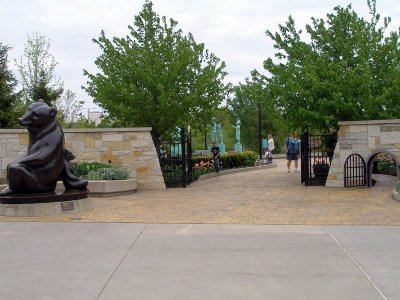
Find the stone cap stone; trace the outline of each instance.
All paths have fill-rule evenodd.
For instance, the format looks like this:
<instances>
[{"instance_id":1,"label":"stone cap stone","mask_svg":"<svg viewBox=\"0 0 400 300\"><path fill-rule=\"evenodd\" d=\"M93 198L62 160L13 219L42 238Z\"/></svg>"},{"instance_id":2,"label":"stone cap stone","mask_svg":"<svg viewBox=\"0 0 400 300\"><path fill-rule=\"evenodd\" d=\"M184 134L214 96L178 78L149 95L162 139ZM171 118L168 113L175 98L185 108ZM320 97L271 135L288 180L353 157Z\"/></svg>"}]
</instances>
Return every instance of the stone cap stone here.
<instances>
[{"instance_id":1,"label":"stone cap stone","mask_svg":"<svg viewBox=\"0 0 400 300\"><path fill-rule=\"evenodd\" d=\"M150 132L152 128L150 127L138 127L136 128L63 128L63 132L68 133L89 133L108 132ZM25 129L0 129L0 133L25 133L28 131Z\"/></svg>"},{"instance_id":2,"label":"stone cap stone","mask_svg":"<svg viewBox=\"0 0 400 300\"><path fill-rule=\"evenodd\" d=\"M338 125L371 125L390 124L400 124L400 119L391 119L387 120L369 120L351 121L340 121L339 120Z\"/></svg>"}]
</instances>

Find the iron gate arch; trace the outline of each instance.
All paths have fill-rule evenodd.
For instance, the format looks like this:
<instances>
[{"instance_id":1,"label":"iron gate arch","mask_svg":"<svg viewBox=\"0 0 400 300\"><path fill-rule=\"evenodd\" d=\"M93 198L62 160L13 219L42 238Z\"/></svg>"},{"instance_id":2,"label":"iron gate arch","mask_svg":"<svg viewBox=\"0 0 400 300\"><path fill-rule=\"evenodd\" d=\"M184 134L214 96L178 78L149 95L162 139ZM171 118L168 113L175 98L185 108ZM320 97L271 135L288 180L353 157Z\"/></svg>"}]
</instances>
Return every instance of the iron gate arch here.
<instances>
[{"instance_id":1,"label":"iron gate arch","mask_svg":"<svg viewBox=\"0 0 400 300\"><path fill-rule=\"evenodd\" d=\"M185 187L193 181L192 171L193 167L192 157L191 134L190 128L186 136L185 130L182 126L179 130L179 133L173 135L168 139L161 139L160 144L159 161L164 180L167 187Z\"/></svg>"},{"instance_id":2,"label":"iron gate arch","mask_svg":"<svg viewBox=\"0 0 400 300\"><path fill-rule=\"evenodd\" d=\"M361 155L357 154L351 154L346 158L344 166L344 186L347 187L366 186L367 184L366 168L366 164L364 160Z\"/></svg>"},{"instance_id":3,"label":"iron gate arch","mask_svg":"<svg viewBox=\"0 0 400 300\"><path fill-rule=\"evenodd\" d=\"M301 136L301 141L300 145L301 153L301 181L305 186L314 185L324 186L328 175L337 140L337 134L320 134L312 135L306 130Z\"/></svg>"}]
</instances>

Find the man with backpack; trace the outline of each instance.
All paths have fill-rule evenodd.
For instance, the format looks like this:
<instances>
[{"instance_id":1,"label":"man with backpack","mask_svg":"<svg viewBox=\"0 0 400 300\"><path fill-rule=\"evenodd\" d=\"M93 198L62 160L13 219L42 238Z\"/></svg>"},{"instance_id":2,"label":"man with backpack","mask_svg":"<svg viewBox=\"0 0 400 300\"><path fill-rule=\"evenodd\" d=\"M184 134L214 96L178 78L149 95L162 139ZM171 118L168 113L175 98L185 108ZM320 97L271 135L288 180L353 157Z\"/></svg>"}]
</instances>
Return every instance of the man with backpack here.
<instances>
[{"instance_id":1,"label":"man with backpack","mask_svg":"<svg viewBox=\"0 0 400 300\"><path fill-rule=\"evenodd\" d=\"M296 133L293 132L287 140L286 138L285 145L285 150L287 158L287 164L288 172L290 172L290 168L292 160L294 161L295 169L295 173L299 172L298 169L298 159L300 147L300 142L296 137Z\"/></svg>"}]
</instances>

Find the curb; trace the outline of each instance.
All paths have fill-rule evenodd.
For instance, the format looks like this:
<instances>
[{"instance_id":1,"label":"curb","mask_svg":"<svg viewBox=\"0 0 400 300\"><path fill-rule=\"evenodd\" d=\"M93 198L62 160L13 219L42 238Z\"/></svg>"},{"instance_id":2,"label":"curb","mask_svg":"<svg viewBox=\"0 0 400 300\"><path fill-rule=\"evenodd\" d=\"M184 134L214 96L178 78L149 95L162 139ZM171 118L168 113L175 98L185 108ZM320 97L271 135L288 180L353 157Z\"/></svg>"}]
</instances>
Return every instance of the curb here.
<instances>
[{"instance_id":1,"label":"curb","mask_svg":"<svg viewBox=\"0 0 400 300\"><path fill-rule=\"evenodd\" d=\"M396 186L393 190L392 194L392 198L395 200L400 201L400 196L398 192L396 190Z\"/></svg>"},{"instance_id":2,"label":"curb","mask_svg":"<svg viewBox=\"0 0 400 300\"><path fill-rule=\"evenodd\" d=\"M272 168L277 167L276 163L274 162L270 163L272 164L258 166L241 168L225 170L218 173L215 172L206 174L200 176L196 181L200 181L214 177L231 174L258 170Z\"/></svg>"}]
</instances>

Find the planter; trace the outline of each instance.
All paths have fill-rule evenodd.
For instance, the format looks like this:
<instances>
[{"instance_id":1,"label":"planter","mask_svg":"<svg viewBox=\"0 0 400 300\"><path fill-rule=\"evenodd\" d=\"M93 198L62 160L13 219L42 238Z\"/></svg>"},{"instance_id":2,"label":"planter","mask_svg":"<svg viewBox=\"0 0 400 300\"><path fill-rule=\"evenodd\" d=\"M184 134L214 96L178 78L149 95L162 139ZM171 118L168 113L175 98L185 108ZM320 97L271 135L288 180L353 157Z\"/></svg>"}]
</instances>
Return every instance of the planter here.
<instances>
[{"instance_id":1,"label":"planter","mask_svg":"<svg viewBox=\"0 0 400 300\"><path fill-rule=\"evenodd\" d=\"M89 196L100 197L108 197L112 196L123 195L133 193L137 190L137 178L131 178L126 180L98 180L100 181L89 180L88 187L89 192ZM57 189L64 190L64 186L62 182L58 182Z\"/></svg>"},{"instance_id":2,"label":"planter","mask_svg":"<svg viewBox=\"0 0 400 300\"><path fill-rule=\"evenodd\" d=\"M398 192L396 190L396 186L393 190L392 194L392 198L398 201L400 201L400 196Z\"/></svg>"},{"instance_id":3,"label":"planter","mask_svg":"<svg viewBox=\"0 0 400 300\"><path fill-rule=\"evenodd\" d=\"M313 165L313 172L316 178L317 177L327 177L329 172L329 165L323 164L319 164L321 165Z\"/></svg>"},{"instance_id":4,"label":"planter","mask_svg":"<svg viewBox=\"0 0 400 300\"><path fill-rule=\"evenodd\" d=\"M89 196L104 197L114 196L119 195L123 195L133 193L137 190L137 178L131 178L126 180L109 180L93 181L89 181L88 186L89 192ZM60 180L57 184L56 190L63 190L65 189L63 184ZM3 185L0 185L0 190L1 190L7 187L7 183Z\"/></svg>"}]
</instances>

